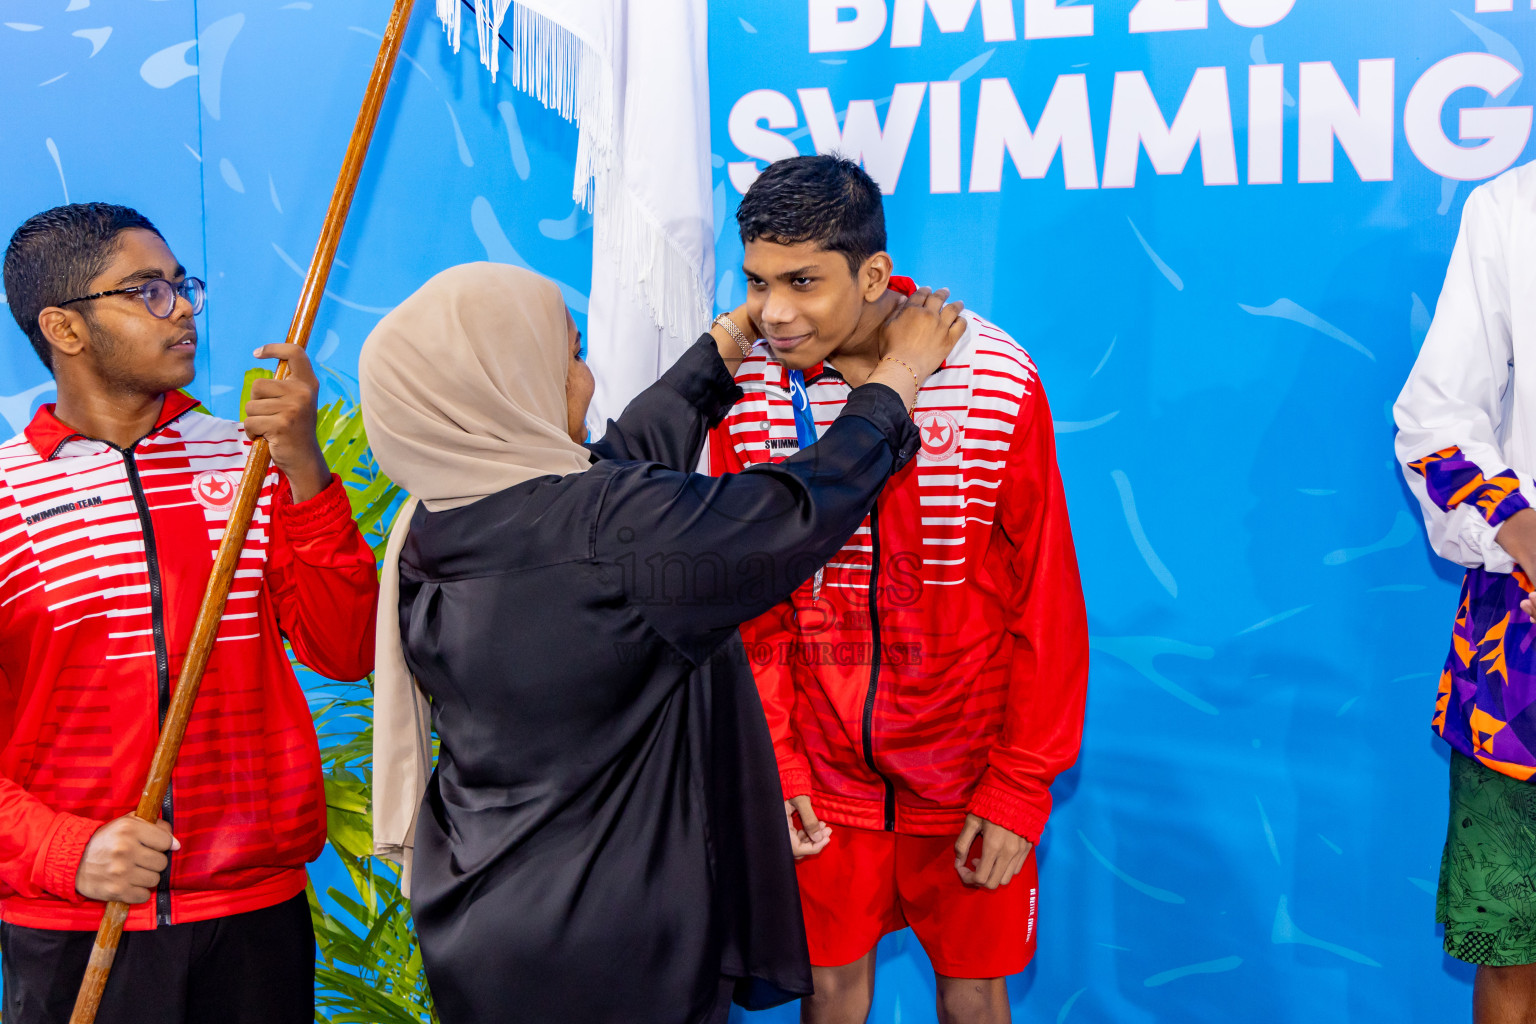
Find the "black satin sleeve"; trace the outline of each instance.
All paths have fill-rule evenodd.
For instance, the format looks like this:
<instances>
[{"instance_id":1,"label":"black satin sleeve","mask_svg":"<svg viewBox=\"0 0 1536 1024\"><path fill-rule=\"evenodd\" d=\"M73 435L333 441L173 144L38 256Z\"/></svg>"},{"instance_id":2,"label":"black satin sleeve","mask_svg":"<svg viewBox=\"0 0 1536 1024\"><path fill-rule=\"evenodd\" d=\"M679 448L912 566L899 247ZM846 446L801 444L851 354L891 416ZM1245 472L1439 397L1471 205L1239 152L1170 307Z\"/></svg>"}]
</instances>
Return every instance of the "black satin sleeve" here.
<instances>
[{"instance_id":1,"label":"black satin sleeve","mask_svg":"<svg viewBox=\"0 0 1536 1024\"><path fill-rule=\"evenodd\" d=\"M708 434L742 394L720 357L712 336L706 333L673 364L659 380L634 398L616 420L610 420L603 438L587 445L595 461L612 459L654 462L674 470L689 472L696 465Z\"/></svg>"},{"instance_id":2,"label":"black satin sleeve","mask_svg":"<svg viewBox=\"0 0 1536 1024\"><path fill-rule=\"evenodd\" d=\"M637 466L612 477L595 522L594 556L623 575L626 596L660 634L694 661L701 661L741 623L784 601L844 544L868 514L886 481L917 452L919 435L895 390L874 383L855 389L838 418L817 443L786 460L719 477L674 472L657 465Z\"/></svg>"}]
</instances>

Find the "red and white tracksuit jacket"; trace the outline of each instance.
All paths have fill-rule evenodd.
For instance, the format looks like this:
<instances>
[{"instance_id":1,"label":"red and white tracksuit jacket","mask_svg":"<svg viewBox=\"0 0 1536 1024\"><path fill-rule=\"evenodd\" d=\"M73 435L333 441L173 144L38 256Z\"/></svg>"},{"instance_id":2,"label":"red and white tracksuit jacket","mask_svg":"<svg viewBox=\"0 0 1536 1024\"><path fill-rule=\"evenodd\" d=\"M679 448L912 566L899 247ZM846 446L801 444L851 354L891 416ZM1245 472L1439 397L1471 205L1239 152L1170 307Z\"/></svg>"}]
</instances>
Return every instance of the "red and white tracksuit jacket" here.
<instances>
[{"instance_id":1,"label":"red and white tracksuit jacket","mask_svg":"<svg viewBox=\"0 0 1536 1024\"><path fill-rule=\"evenodd\" d=\"M75 892L75 877L85 846L99 826L135 808L250 445L240 425L195 411L196 401L172 391L151 434L126 451L76 434L44 406L22 434L0 445L0 916L14 925L56 929L95 929L103 908ZM304 664L329 677L357 680L371 671L377 585L374 556L352 521L349 503L338 478L313 499L294 505L286 480L274 469L267 478L162 812L181 843L154 899L131 909L127 929L142 930L255 910L284 901L305 889L305 864L321 852L326 832L326 809L317 740L308 705L283 649L285 637Z\"/></svg>"},{"instance_id":2,"label":"red and white tracksuit jacket","mask_svg":"<svg viewBox=\"0 0 1536 1024\"><path fill-rule=\"evenodd\" d=\"M1055 459L1053 422L1036 370L1024 350L999 328L968 313L969 328L945 364L922 388L913 416L922 431L922 451L886 487L869 518L840 553L786 604L741 627L772 734L785 796L809 794L818 817L835 824L920 835L955 834L968 811L1036 841L1051 809L1050 783L1077 758L1083 720L1088 660L1086 617L1065 502ZM798 450L788 372L760 342L735 375L746 394L711 434L710 467L717 474L783 458ZM835 420L851 388L830 365L805 372L806 391L818 428ZM910 293L911 282L893 278L893 286Z\"/></svg>"}]
</instances>

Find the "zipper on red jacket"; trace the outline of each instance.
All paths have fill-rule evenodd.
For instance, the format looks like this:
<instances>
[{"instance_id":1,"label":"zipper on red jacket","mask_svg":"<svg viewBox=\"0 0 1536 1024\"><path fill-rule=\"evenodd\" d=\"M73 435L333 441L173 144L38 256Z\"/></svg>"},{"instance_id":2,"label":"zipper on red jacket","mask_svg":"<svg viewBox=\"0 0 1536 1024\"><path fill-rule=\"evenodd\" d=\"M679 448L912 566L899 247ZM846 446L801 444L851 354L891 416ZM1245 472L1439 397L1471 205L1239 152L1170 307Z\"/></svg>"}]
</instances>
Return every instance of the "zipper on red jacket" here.
<instances>
[{"instance_id":1,"label":"zipper on red jacket","mask_svg":"<svg viewBox=\"0 0 1536 1024\"><path fill-rule=\"evenodd\" d=\"M881 780L884 787L884 831L895 831L895 790L891 781L876 765L874 757L873 734L873 719L882 653L878 603L878 585L880 562L880 550L878 528L878 503L871 507L870 526L872 561L869 580L868 597L871 637L871 663L869 680L863 714L863 751L866 764Z\"/></svg>"},{"instance_id":2,"label":"zipper on red jacket","mask_svg":"<svg viewBox=\"0 0 1536 1024\"><path fill-rule=\"evenodd\" d=\"M143 535L149 584L158 681L158 728L163 729L171 697L171 686L167 640L165 630L162 584L152 519L132 448L119 449L123 457L131 490L135 501ZM156 894L156 927L171 925L170 851L166 851L168 865L161 874ZM173 827L174 809L172 791L168 783L161 809L161 817Z\"/></svg>"}]
</instances>

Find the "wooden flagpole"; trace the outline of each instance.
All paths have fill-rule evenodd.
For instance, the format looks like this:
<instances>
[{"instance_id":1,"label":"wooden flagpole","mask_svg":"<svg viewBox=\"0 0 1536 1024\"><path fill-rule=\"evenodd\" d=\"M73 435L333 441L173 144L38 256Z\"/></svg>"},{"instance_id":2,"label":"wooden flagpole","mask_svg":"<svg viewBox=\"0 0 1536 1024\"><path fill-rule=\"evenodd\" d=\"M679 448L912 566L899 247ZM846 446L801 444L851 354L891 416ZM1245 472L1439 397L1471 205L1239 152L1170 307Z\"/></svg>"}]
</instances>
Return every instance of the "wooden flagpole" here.
<instances>
[{"instance_id":1,"label":"wooden flagpole","mask_svg":"<svg viewBox=\"0 0 1536 1024\"><path fill-rule=\"evenodd\" d=\"M163 800L232 585L234 574L271 460L267 440L258 438L251 446L244 472L197 618L189 646L135 814L148 823L158 822ZM286 340L303 348L307 345L410 16L414 0L396 0L360 110ZM129 912L128 904L113 901L106 906L71 1018L71 1024L93 1024ZM289 375L286 361L276 369L277 380Z\"/></svg>"}]
</instances>

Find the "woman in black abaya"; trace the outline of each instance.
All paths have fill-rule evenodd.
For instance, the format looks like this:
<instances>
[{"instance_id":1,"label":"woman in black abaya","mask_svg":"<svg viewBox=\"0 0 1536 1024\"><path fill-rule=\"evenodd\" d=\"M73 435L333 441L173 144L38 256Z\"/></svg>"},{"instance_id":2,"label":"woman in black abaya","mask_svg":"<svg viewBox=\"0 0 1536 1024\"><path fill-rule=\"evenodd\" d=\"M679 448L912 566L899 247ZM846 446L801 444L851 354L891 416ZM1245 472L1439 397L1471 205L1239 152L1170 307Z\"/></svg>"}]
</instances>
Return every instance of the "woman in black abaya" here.
<instances>
[{"instance_id":1,"label":"woman in black abaya","mask_svg":"<svg viewBox=\"0 0 1536 1024\"><path fill-rule=\"evenodd\" d=\"M375 818L379 852L414 852L411 900L436 1009L444 1024L526 1021L535 1024L697 1024L724 1019L730 1000L758 1009L810 992L810 976L776 760L736 626L783 601L852 535L886 481L919 447L908 412L919 381L938 366L958 335L958 307L920 293L886 326L886 360L817 444L787 461L716 479L692 473L708 430L740 395L724 358L741 356L725 332L704 336L590 448L577 443L593 384L555 285L516 267L477 263L442 273L380 322L360 357L364 418L380 468L412 494L386 553L376 711ZM428 698L441 750L423 798L425 720L410 678Z\"/></svg>"}]
</instances>

